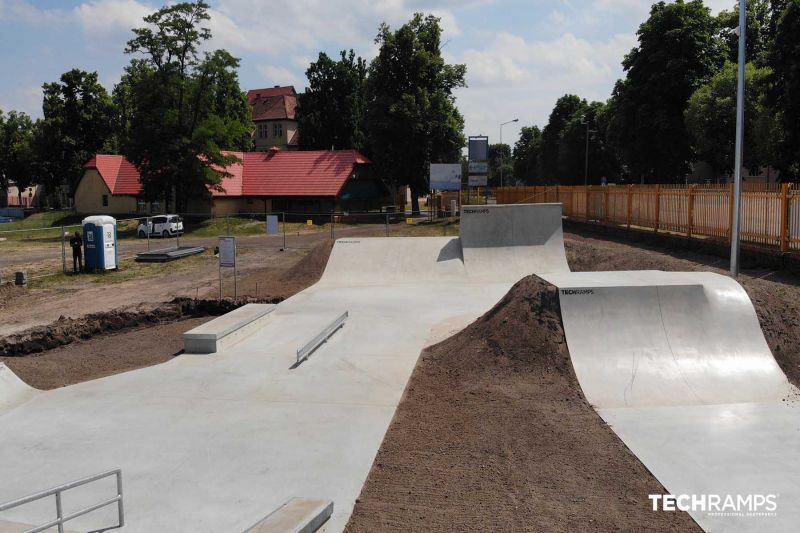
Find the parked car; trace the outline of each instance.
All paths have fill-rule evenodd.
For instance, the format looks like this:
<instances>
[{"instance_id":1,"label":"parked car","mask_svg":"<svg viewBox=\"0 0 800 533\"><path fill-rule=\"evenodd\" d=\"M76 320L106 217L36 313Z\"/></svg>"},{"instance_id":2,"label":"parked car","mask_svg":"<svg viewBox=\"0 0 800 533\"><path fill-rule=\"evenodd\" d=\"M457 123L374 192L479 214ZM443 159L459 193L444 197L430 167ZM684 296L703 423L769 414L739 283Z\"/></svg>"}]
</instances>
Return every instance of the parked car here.
<instances>
[{"instance_id":1,"label":"parked car","mask_svg":"<svg viewBox=\"0 0 800 533\"><path fill-rule=\"evenodd\" d=\"M148 236L160 236L164 238L183 234L184 230L182 217L176 215L162 215L152 217L148 219L141 219L137 229L137 233L140 238L144 238Z\"/></svg>"}]
</instances>

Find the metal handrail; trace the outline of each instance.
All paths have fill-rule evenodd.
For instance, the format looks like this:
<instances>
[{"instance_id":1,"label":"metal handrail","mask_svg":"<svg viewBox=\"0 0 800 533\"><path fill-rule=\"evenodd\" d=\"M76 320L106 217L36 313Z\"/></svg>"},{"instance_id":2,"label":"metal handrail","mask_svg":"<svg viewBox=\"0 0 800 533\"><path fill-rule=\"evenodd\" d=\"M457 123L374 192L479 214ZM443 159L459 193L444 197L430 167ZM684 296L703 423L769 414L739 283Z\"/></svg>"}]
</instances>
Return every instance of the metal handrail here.
<instances>
[{"instance_id":1,"label":"metal handrail","mask_svg":"<svg viewBox=\"0 0 800 533\"><path fill-rule=\"evenodd\" d=\"M297 364L304 360L320 345L324 342L337 330L342 327L349 315L347 310L343 314L338 317L321 332L310 341L297 350Z\"/></svg>"},{"instance_id":2,"label":"metal handrail","mask_svg":"<svg viewBox=\"0 0 800 533\"><path fill-rule=\"evenodd\" d=\"M55 496L56 504L57 518L47 523L25 531L24 533L38 533L57 526L59 533L64 533L64 523L104 507L117 503L118 511L119 528L124 527L124 516L122 482L122 476L121 469L114 469L64 484L17 499L0 505L0 512L4 511L53 495ZM61 495L64 491L108 477L116 475L117 496L65 516L63 514Z\"/></svg>"}]
</instances>

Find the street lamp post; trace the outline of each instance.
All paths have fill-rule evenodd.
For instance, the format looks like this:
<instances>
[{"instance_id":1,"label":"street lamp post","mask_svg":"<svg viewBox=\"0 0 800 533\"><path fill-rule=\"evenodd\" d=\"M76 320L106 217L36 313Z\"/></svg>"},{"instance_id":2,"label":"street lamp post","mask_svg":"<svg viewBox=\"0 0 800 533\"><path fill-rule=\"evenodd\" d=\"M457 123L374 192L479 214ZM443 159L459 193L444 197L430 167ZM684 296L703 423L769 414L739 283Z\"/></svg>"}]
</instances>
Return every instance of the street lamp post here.
<instances>
[{"instance_id":1,"label":"street lamp post","mask_svg":"<svg viewBox=\"0 0 800 533\"><path fill-rule=\"evenodd\" d=\"M739 25L737 97L736 118L734 193L733 217L731 231L731 245L730 272L733 278L738 277L739 269L740 241L741 184L744 112L746 43L746 0L739 0Z\"/></svg>"},{"instance_id":2,"label":"street lamp post","mask_svg":"<svg viewBox=\"0 0 800 533\"><path fill-rule=\"evenodd\" d=\"M586 115L582 115L581 119L581 123L586 125L585 148L585 169L584 167L585 175L585 181L584 185L588 187L588 174L589 152L589 144L590 126L589 122L586 118Z\"/></svg>"},{"instance_id":3,"label":"street lamp post","mask_svg":"<svg viewBox=\"0 0 800 533\"><path fill-rule=\"evenodd\" d=\"M500 184L502 188L504 184L503 179L504 153L503 152L502 130L503 126L513 122L517 122L520 120L517 118L504 122L500 124L500 139L501 159L500 172L501 184Z\"/></svg>"}]
</instances>

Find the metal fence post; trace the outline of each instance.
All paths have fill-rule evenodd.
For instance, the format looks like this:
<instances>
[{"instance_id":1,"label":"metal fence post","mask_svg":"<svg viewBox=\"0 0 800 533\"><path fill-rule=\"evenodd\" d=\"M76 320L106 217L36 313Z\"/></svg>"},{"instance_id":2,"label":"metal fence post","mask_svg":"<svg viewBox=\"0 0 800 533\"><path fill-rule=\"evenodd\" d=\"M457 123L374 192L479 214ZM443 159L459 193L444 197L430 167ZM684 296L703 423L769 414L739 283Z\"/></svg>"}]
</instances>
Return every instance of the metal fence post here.
<instances>
[{"instance_id":1,"label":"metal fence post","mask_svg":"<svg viewBox=\"0 0 800 533\"><path fill-rule=\"evenodd\" d=\"M589 205L590 201L589 187L588 185L584 185L583 190L584 190L585 200L585 218L587 221L590 219L589 215L590 209Z\"/></svg>"},{"instance_id":2,"label":"metal fence post","mask_svg":"<svg viewBox=\"0 0 800 533\"><path fill-rule=\"evenodd\" d=\"M627 229L630 229L632 220L632 202L633 184L628 184L627 205Z\"/></svg>"},{"instance_id":3,"label":"metal fence post","mask_svg":"<svg viewBox=\"0 0 800 533\"><path fill-rule=\"evenodd\" d=\"M728 225L728 240L731 241L732 239L733 218L734 208L734 184L730 182L729 187L729 202Z\"/></svg>"},{"instance_id":4,"label":"metal fence post","mask_svg":"<svg viewBox=\"0 0 800 533\"><path fill-rule=\"evenodd\" d=\"M334 211L331 211L330 219L331 229L331 239L333 239L335 238L334 229Z\"/></svg>"},{"instance_id":5,"label":"metal fence post","mask_svg":"<svg viewBox=\"0 0 800 533\"><path fill-rule=\"evenodd\" d=\"M283 212L281 213L282 217L283 235L283 249L286 250L286 214L287 213Z\"/></svg>"},{"instance_id":6,"label":"metal fence post","mask_svg":"<svg viewBox=\"0 0 800 533\"><path fill-rule=\"evenodd\" d=\"M124 513L123 500L122 477L121 471L118 471L116 476L117 480L117 490L119 498L118 503L119 527L123 527L125 524Z\"/></svg>"},{"instance_id":7,"label":"metal fence post","mask_svg":"<svg viewBox=\"0 0 800 533\"><path fill-rule=\"evenodd\" d=\"M64 533L64 528L62 520L63 518L63 511L62 506L61 495L60 491L55 493L56 504L57 518L59 521L58 526L57 524L58 533Z\"/></svg>"},{"instance_id":8,"label":"metal fence post","mask_svg":"<svg viewBox=\"0 0 800 533\"><path fill-rule=\"evenodd\" d=\"M386 235L388 238L389 234L389 215L387 211L385 218L385 225Z\"/></svg>"}]
</instances>

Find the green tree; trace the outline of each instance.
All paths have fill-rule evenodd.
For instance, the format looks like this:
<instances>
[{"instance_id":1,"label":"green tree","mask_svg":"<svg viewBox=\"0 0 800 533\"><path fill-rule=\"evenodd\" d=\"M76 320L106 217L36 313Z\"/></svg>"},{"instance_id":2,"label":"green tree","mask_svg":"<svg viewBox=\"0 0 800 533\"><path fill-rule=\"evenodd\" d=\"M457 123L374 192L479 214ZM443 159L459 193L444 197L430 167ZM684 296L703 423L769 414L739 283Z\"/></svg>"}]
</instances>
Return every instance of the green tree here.
<instances>
[{"instance_id":1,"label":"green tree","mask_svg":"<svg viewBox=\"0 0 800 533\"><path fill-rule=\"evenodd\" d=\"M768 64L772 69L771 86L769 101L779 123L777 167L781 172L783 180L800 178L800 113L800 38L800 0L787 0L782 10L775 18L775 35L769 55Z\"/></svg>"},{"instance_id":2,"label":"green tree","mask_svg":"<svg viewBox=\"0 0 800 533\"><path fill-rule=\"evenodd\" d=\"M391 31L388 25L382 24L375 41L380 46L378 54L370 65L367 86L368 100L364 128L368 141L368 147L380 175L393 185L408 185L411 190L413 212L419 212L418 197L427 190L428 163L458 162L465 142L463 131L463 118L456 107L453 90L464 85L465 65L447 65L441 54L441 20L433 16L416 13L410 21L395 31Z\"/></svg>"},{"instance_id":3,"label":"green tree","mask_svg":"<svg viewBox=\"0 0 800 533\"><path fill-rule=\"evenodd\" d=\"M489 185L494 187L501 186L501 168L502 170L502 183L506 186L511 186L515 184L514 169L514 162L510 145L504 143L500 144L489 144Z\"/></svg>"},{"instance_id":4,"label":"green tree","mask_svg":"<svg viewBox=\"0 0 800 533\"><path fill-rule=\"evenodd\" d=\"M515 179L527 185L535 185L543 183L540 164L542 135L540 128L536 125L528 127L522 127L520 131L520 136L513 149L513 170Z\"/></svg>"},{"instance_id":5,"label":"green tree","mask_svg":"<svg viewBox=\"0 0 800 533\"><path fill-rule=\"evenodd\" d=\"M714 76L710 82L697 90L690 99L685 118L687 128L693 140L698 157L711 165L715 172L732 174L734 165L737 80L737 65L729 61L720 72ZM744 143L744 166L753 170L774 160L774 146L773 137L777 129L777 124L766 102L767 90L771 72L767 67L757 67L752 63L746 63L746 88Z\"/></svg>"},{"instance_id":6,"label":"green tree","mask_svg":"<svg viewBox=\"0 0 800 533\"><path fill-rule=\"evenodd\" d=\"M548 123L542 132L540 163L541 167L541 173L545 183L560 183L562 179L567 179L573 170L563 166L564 156L559 154L565 151L565 143L575 142L572 134L565 142L564 132L569 122L575 120L583 114L588 103L577 95L567 94L558 99L549 117Z\"/></svg>"},{"instance_id":7,"label":"green tree","mask_svg":"<svg viewBox=\"0 0 800 533\"><path fill-rule=\"evenodd\" d=\"M0 191L6 190L10 182L14 182L18 187L20 202L22 195L22 191L35 182L35 158L32 145L32 139L34 131L34 124L27 114L11 110L6 116L0 109Z\"/></svg>"},{"instance_id":8,"label":"green tree","mask_svg":"<svg viewBox=\"0 0 800 533\"><path fill-rule=\"evenodd\" d=\"M366 61L352 51L341 51L341 58L336 62L324 53L319 54L318 60L310 65L306 72L309 83L307 90L298 97L297 117L300 133L300 149L306 150L317 149L348 149L353 148L361 150L364 146L364 135L361 128L365 107Z\"/></svg>"},{"instance_id":9,"label":"green tree","mask_svg":"<svg viewBox=\"0 0 800 533\"><path fill-rule=\"evenodd\" d=\"M41 180L46 186L48 196L54 204L58 201L56 190L64 184L73 193L82 174L82 165L99 151L103 150L112 135L114 109L112 101L105 89L98 81L97 73L73 69L63 74L58 82L43 84L43 117L40 130L37 134L36 157L41 163Z\"/></svg>"},{"instance_id":10,"label":"green tree","mask_svg":"<svg viewBox=\"0 0 800 533\"><path fill-rule=\"evenodd\" d=\"M223 154L223 150L247 151L252 147L252 126L251 111L245 95L239 86L237 71L240 62L223 49L199 54L200 45L211 37L210 30L201 26L209 19L207 3L198 2L171 4L144 18L147 27L132 30L136 36L127 43L126 54L142 53L144 57L131 63L116 93L118 101L127 103L119 122L127 129L121 143L122 153L139 169L146 198L170 200L174 196L176 209L183 209L189 195L203 192L207 186L221 189L221 179L229 174L224 168L239 160L235 156Z\"/></svg>"},{"instance_id":11,"label":"green tree","mask_svg":"<svg viewBox=\"0 0 800 533\"><path fill-rule=\"evenodd\" d=\"M757 65L763 65L765 60L770 41L771 0L748 0L746 9L747 19L746 24L747 28L746 37L746 55L748 62L753 62ZM737 1L732 10L722 10L717 17L721 35L728 60L734 62L738 61L738 47L739 39L736 30L739 24L739 7Z\"/></svg>"},{"instance_id":12,"label":"green tree","mask_svg":"<svg viewBox=\"0 0 800 533\"><path fill-rule=\"evenodd\" d=\"M691 149L683 118L690 96L722 66L723 55L717 33L717 23L701 0L679 1L669 4L662 2L653 5L649 17L638 29L638 46L632 49L622 62L627 78L616 83L610 110L609 139L631 173L640 181L679 181L684 177L694 156Z\"/></svg>"}]
</instances>

